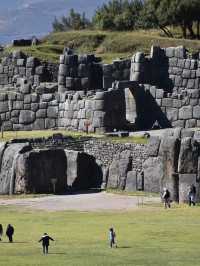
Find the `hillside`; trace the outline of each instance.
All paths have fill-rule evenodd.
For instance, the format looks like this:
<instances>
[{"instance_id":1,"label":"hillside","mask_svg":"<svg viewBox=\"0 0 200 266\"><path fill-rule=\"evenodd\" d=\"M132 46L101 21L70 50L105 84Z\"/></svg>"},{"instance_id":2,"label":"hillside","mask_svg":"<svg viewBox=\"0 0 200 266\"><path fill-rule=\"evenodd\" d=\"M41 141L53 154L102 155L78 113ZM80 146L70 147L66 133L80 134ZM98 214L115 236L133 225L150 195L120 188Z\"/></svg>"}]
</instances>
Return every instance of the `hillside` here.
<instances>
[{"instance_id":1,"label":"hillside","mask_svg":"<svg viewBox=\"0 0 200 266\"><path fill-rule=\"evenodd\" d=\"M75 50L79 53L94 53L98 56L102 57L104 62L110 62L114 59L121 57L129 57L137 51L142 51L146 53L150 53L149 52L151 45L160 45L161 47L178 46L183 45L191 52L198 51L200 48L200 41L194 40L188 40L167 38L160 36L160 31L146 31L124 32L113 32L91 31L71 31L67 32L53 33L44 38L41 45L34 47L23 47L19 49L23 50L26 53L38 57L43 60L49 60L55 62L57 62L62 51L64 46L73 46ZM11 47L6 50L6 52L9 52L16 48Z\"/></svg>"}]
</instances>

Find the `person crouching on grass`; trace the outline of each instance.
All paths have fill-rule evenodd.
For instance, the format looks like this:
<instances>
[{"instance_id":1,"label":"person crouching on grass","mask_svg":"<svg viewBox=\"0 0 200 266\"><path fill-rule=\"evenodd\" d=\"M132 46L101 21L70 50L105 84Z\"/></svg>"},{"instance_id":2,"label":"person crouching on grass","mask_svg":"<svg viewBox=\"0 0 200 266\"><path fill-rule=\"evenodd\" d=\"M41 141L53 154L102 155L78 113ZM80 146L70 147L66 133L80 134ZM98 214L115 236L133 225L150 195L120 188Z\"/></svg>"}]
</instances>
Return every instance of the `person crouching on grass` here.
<instances>
[{"instance_id":1,"label":"person crouching on grass","mask_svg":"<svg viewBox=\"0 0 200 266\"><path fill-rule=\"evenodd\" d=\"M44 234L40 240L37 242L42 242L43 250L43 254L48 254L49 240L54 241L54 239L47 235L49 234L45 233Z\"/></svg>"}]
</instances>

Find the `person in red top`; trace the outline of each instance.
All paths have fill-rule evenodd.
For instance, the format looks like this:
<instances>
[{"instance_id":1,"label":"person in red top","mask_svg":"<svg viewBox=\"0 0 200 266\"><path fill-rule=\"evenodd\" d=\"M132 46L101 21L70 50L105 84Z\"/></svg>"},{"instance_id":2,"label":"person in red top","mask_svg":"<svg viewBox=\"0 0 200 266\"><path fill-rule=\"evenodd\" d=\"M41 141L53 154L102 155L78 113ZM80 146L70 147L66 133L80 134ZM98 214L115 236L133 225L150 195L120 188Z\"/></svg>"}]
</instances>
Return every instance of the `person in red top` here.
<instances>
[{"instance_id":1,"label":"person in red top","mask_svg":"<svg viewBox=\"0 0 200 266\"><path fill-rule=\"evenodd\" d=\"M43 249L43 253L46 254L48 254L49 240L54 241L54 239L47 235L49 234L45 233L44 234L39 241L40 242L42 242Z\"/></svg>"}]
</instances>

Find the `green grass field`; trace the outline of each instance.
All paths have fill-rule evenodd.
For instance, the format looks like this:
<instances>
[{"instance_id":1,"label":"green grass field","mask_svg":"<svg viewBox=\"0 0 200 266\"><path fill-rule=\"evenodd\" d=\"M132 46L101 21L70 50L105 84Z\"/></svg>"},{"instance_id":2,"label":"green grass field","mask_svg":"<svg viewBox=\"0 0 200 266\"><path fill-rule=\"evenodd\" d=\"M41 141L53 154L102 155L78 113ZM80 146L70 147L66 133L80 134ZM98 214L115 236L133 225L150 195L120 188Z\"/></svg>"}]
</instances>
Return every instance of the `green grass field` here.
<instances>
[{"instance_id":1,"label":"green grass field","mask_svg":"<svg viewBox=\"0 0 200 266\"><path fill-rule=\"evenodd\" d=\"M55 265L62 266L66 265L75 266L112 266L117 265L121 266L125 265L144 266L200 266L200 255L199 251L200 239L200 211L199 207L191 208L185 206L179 207L174 207L169 210L165 210L159 206L149 206L130 212L107 213L67 212L58 212L54 213L25 211L21 209L17 210L13 208L0 207L1 218L0 222L5 227L8 223L12 223L15 227L14 244L7 243L7 239L3 238L3 242L0 242L0 266L38 266ZM57 240L50 245L50 254L47 256L42 254L41 244L37 242L40 237L45 231ZM110 226L114 226L117 234L118 248L113 250L108 247L107 231Z\"/></svg>"}]
</instances>

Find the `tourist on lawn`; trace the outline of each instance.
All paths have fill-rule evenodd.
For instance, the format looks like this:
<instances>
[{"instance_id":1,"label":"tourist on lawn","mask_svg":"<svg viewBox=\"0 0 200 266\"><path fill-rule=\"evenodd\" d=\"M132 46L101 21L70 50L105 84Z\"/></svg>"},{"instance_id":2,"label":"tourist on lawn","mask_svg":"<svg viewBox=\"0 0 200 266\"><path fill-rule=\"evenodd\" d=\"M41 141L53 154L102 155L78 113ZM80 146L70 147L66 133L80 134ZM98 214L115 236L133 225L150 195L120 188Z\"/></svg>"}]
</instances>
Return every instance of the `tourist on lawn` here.
<instances>
[{"instance_id":1,"label":"tourist on lawn","mask_svg":"<svg viewBox=\"0 0 200 266\"><path fill-rule=\"evenodd\" d=\"M8 238L10 243L14 242L13 241L14 227L10 224L9 223L6 230L6 234Z\"/></svg>"},{"instance_id":2,"label":"tourist on lawn","mask_svg":"<svg viewBox=\"0 0 200 266\"><path fill-rule=\"evenodd\" d=\"M0 225L0 242L2 239L3 231L3 227L1 223Z\"/></svg>"},{"instance_id":3,"label":"tourist on lawn","mask_svg":"<svg viewBox=\"0 0 200 266\"><path fill-rule=\"evenodd\" d=\"M189 206L193 205L194 207L196 203L196 187L193 185L192 185L189 190L188 196L189 202Z\"/></svg>"},{"instance_id":4,"label":"tourist on lawn","mask_svg":"<svg viewBox=\"0 0 200 266\"><path fill-rule=\"evenodd\" d=\"M166 188L164 188L163 191L162 197L164 201L164 205L165 209L168 208L170 208L171 207L170 202L170 193L168 189Z\"/></svg>"},{"instance_id":5,"label":"tourist on lawn","mask_svg":"<svg viewBox=\"0 0 200 266\"><path fill-rule=\"evenodd\" d=\"M43 250L43 254L48 254L49 240L54 241L54 239L47 235L49 234L45 233L44 234L40 240L38 241L41 242L42 242Z\"/></svg>"},{"instance_id":6,"label":"tourist on lawn","mask_svg":"<svg viewBox=\"0 0 200 266\"><path fill-rule=\"evenodd\" d=\"M115 241L116 237L116 233L115 233L113 228L110 228L109 231L109 236L110 248L113 248L115 246L117 249L116 239Z\"/></svg>"}]
</instances>

